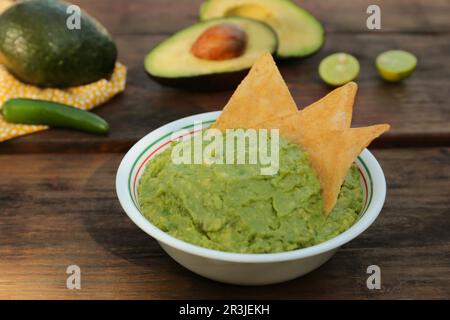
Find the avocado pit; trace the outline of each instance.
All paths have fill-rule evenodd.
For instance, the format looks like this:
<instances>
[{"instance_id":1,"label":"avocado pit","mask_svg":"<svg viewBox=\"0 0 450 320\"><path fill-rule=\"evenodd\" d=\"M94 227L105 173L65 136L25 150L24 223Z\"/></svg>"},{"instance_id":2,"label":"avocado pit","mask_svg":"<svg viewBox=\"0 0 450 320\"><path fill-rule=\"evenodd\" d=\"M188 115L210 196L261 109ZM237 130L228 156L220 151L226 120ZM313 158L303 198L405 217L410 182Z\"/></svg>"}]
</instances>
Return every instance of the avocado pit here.
<instances>
[{"instance_id":1,"label":"avocado pit","mask_svg":"<svg viewBox=\"0 0 450 320\"><path fill-rule=\"evenodd\" d=\"M206 60L211 60L218 61L236 58L242 55L245 51L247 40L247 36L244 30L234 24L228 23L224 23L215 25L205 30L195 41L191 48L191 53L198 58Z\"/></svg>"}]
</instances>

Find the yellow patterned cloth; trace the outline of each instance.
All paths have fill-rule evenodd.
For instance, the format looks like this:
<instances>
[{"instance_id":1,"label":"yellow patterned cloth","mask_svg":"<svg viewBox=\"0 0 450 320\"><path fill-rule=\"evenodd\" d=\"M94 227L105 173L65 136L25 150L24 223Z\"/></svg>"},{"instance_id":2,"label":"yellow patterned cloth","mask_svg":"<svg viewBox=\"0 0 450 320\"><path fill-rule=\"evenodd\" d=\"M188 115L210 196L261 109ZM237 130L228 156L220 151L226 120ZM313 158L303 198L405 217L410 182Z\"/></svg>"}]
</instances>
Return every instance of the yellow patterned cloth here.
<instances>
[{"instance_id":1,"label":"yellow patterned cloth","mask_svg":"<svg viewBox=\"0 0 450 320\"><path fill-rule=\"evenodd\" d=\"M12 98L25 98L46 100L66 104L84 110L89 110L111 99L111 98L125 89L126 77L127 70L125 66L117 62L114 71L109 80L103 79L86 85L64 89L46 88L45 89L25 84L18 80L6 70L4 66L0 65L0 109L4 102ZM0 142L20 136L48 129L48 126L36 125L27 125L7 123L0 114Z\"/></svg>"}]
</instances>

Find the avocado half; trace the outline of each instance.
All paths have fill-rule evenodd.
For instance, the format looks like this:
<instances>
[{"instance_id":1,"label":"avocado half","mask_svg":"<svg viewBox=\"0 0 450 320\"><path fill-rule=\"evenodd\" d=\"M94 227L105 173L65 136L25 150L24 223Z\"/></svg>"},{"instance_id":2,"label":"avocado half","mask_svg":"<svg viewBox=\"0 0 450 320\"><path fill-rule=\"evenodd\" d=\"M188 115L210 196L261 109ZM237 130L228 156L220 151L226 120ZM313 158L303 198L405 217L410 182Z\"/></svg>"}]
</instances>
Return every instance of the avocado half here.
<instances>
[{"instance_id":1,"label":"avocado half","mask_svg":"<svg viewBox=\"0 0 450 320\"><path fill-rule=\"evenodd\" d=\"M154 47L146 57L144 63L146 72L156 81L160 84L195 91L203 91L224 90L236 87L245 76L250 68L259 56L265 52L275 53L278 45L278 40L275 32L265 24L251 19L239 17L229 17L209 20L197 23L178 32ZM246 45L243 53L237 57L225 60L207 60L196 57L191 51L193 45L203 32L214 26L224 24L234 24L246 33Z\"/></svg>"},{"instance_id":2,"label":"avocado half","mask_svg":"<svg viewBox=\"0 0 450 320\"><path fill-rule=\"evenodd\" d=\"M233 16L237 16L246 17L262 21L272 27L277 34L279 41L277 56L281 58L302 57L310 55L318 51L323 45L325 39L323 26L312 14L300 7L290 0L260 0L256 1L246 0L206 0L202 5L200 9L200 20L204 21L214 18Z\"/></svg>"}]
</instances>

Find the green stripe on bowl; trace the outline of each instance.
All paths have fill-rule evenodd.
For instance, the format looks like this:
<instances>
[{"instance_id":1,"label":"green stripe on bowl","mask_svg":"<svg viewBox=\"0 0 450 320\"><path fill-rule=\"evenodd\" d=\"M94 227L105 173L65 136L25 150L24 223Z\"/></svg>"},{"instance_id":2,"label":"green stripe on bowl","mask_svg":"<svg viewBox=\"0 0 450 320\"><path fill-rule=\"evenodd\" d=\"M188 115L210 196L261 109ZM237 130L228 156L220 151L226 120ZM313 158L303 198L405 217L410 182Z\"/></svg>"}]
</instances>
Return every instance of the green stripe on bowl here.
<instances>
[{"instance_id":1,"label":"green stripe on bowl","mask_svg":"<svg viewBox=\"0 0 450 320\"><path fill-rule=\"evenodd\" d=\"M364 207L360 216L364 215L364 214L367 210L367 209L370 205L372 201L373 195L373 180L370 172L366 164L362 159L362 158L358 156L358 160L362 165L364 169L364 171L367 175L368 179L368 181L365 179L368 184L368 192L369 194L365 196L368 197L365 207Z\"/></svg>"},{"instance_id":2,"label":"green stripe on bowl","mask_svg":"<svg viewBox=\"0 0 450 320\"><path fill-rule=\"evenodd\" d=\"M133 164L129 174L128 182L128 186L130 197L131 197L136 208L139 210L138 206L132 192L131 187L132 183L131 185L132 174L135 169L136 165L141 159L144 154L151 148L162 140L166 138L175 132L176 131L173 131L161 137L156 140L142 151L136 159ZM179 129L177 131L194 127L195 123L190 125L186 126ZM207 121L201 123L203 124L210 124L216 121L215 118L214 120L211 120Z\"/></svg>"}]
</instances>

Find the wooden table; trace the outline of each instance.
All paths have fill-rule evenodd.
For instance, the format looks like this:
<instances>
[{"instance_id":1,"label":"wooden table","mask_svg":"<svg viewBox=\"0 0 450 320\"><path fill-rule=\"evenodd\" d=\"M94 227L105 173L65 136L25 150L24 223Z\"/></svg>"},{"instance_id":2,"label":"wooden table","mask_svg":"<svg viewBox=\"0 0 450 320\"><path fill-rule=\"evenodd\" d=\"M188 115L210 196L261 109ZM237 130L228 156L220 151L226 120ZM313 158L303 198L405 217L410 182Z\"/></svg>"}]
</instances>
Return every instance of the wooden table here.
<instances>
[{"instance_id":1,"label":"wooden table","mask_svg":"<svg viewBox=\"0 0 450 320\"><path fill-rule=\"evenodd\" d=\"M375 1L382 8L382 30L372 31L366 29L366 7L375 2L366 0L298 1L326 24L327 44L318 54L306 60L280 63L280 68L297 102L303 107L330 91L320 82L316 72L319 61L330 52L347 51L358 57L362 70L358 80L360 87L354 113L354 126L383 122L392 123L392 130L373 145L372 150L383 166L388 184L388 196L382 213L373 226L355 240L345 246L324 266L306 276L283 284L261 287L244 287L225 285L202 278L181 267L165 254L156 242L131 222L121 209L115 193L114 180L119 161L132 144L148 132L170 121L192 114L221 109L231 92L205 94L184 92L161 87L146 77L143 68L143 58L150 48L173 32L196 21L199 0L95 0L73 1L99 19L113 34L120 51L120 60L129 67L128 90L97 111L112 125L111 135L103 137L61 130L52 130L0 144L0 298L97 298L154 299L177 298L352 298L450 298L450 117L449 96L450 4L449 0ZM387 84L378 79L373 66L376 54L393 47L413 51L419 57L419 66L413 77L400 84ZM66 290L66 267L72 264L80 266L82 273L82 290ZM366 268L373 264L380 265L382 274L382 290L368 290Z\"/></svg>"}]
</instances>

